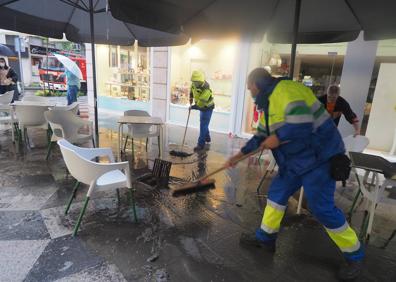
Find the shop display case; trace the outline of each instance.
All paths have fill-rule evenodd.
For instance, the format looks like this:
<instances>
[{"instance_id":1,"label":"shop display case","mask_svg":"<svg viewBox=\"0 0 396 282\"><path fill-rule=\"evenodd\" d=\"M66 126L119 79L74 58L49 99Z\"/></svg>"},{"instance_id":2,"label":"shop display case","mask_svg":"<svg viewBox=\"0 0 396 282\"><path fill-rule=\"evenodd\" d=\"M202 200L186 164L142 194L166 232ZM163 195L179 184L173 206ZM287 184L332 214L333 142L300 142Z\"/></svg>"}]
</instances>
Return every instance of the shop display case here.
<instances>
[{"instance_id":1,"label":"shop display case","mask_svg":"<svg viewBox=\"0 0 396 282\"><path fill-rule=\"evenodd\" d=\"M136 73L132 72L122 73L120 72L115 74L111 80L106 82L108 86L108 93L110 97L141 101L147 101L150 99L149 94L149 73Z\"/></svg>"}]
</instances>

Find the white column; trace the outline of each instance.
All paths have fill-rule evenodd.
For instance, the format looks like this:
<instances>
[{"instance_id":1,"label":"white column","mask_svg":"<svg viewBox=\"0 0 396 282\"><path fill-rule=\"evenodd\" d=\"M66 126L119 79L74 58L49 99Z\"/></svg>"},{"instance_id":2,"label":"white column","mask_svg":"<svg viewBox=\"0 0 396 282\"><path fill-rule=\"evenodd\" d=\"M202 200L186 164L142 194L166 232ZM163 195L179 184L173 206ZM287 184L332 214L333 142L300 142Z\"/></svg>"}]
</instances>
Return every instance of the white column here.
<instances>
[{"instance_id":1,"label":"white column","mask_svg":"<svg viewBox=\"0 0 396 282\"><path fill-rule=\"evenodd\" d=\"M152 67L151 80L151 86L152 116L159 117L165 122L167 121L167 108L168 92L170 89L168 83L169 79L168 78L170 69L169 68L169 47L156 47L152 49L152 59L151 63Z\"/></svg>"},{"instance_id":2,"label":"white column","mask_svg":"<svg viewBox=\"0 0 396 282\"><path fill-rule=\"evenodd\" d=\"M348 43L347 49L344 61L341 79L341 96L347 100L351 106L352 110L356 113L361 123L363 118L363 114L366 101L371 80L374 65L376 56L378 41L363 41L363 34L361 33L357 40ZM352 126L343 118L342 118L338 127L343 137L353 134L354 130Z\"/></svg>"},{"instance_id":3,"label":"white column","mask_svg":"<svg viewBox=\"0 0 396 282\"><path fill-rule=\"evenodd\" d=\"M242 136L244 135L242 131L245 112L246 107L245 105L246 85L246 80L248 73L250 50L251 45L247 42L242 41L239 45L239 51L237 55L236 66L234 69L233 77L237 78L233 85L232 105L231 118L230 128L230 132L238 136Z\"/></svg>"}]
</instances>

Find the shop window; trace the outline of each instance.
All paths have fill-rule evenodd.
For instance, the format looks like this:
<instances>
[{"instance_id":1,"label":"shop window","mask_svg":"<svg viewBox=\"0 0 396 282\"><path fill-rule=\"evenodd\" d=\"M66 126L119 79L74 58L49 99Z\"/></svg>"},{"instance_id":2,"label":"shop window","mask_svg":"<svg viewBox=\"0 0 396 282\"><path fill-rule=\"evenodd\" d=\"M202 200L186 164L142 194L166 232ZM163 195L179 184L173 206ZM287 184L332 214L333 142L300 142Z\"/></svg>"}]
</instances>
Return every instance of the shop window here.
<instances>
[{"instance_id":1,"label":"shop window","mask_svg":"<svg viewBox=\"0 0 396 282\"><path fill-rule=\"evenodd\" d=\"M149 102L150 98L150 93L149 88L150 84L149 59L149 48L144 48L135 46L114 46L98 45L96 49L97 55L97 72L100 95L117 99L123 99L140 102ZM108 64L105 63L107 59Z\"/></svg>"},{"instance_id":2,"label":"shop window","mask_svg":"<svg viewBox=\"0 0 396 282\"><path fill-rule=\"evenodd\" d=\"M229 113L231 110L231 100L233 88L233 79L235 60L237 48L237 41L231 40L202 40L194 44L189 44L182 46L172 48L171 65L171 104L189 106L189 96L191 83L190 79L192 71L197 70L202 71L213 92L216 112Z\"/></svg>"},{"instance_id":3,"label":"shop window","mask_svg":"<svg viewBox=\"0 0 396 282\"><path fill-rule=\"evenodd\" d=\"M109 46L109 66L114 68L118 67L118 51L116 46Z\"/></svg>"},{"instance_id":4,"label":"shop window","mask_svg":"<svg viewBox=\"0 0 396 282\"><path fill-rule=\"evenodd\" d=\"M318 97L324 95L329 84L339 84L341 76L344 59L347 43L337 43L335 44L299 44L297 48L297 53L293 79L302 83L311 88L314 94ZM258 67L263 67L270 71L274 77L288 76L290 64L291 44L275 44L268 42L265 37L262 42L251 44L248 72ZM246 133L254 133L256 129L259 117L259 113L255 111L255 107L248 90L246 90L245 97L245 113L242 131Z\"/></svg>"}]
</instances>

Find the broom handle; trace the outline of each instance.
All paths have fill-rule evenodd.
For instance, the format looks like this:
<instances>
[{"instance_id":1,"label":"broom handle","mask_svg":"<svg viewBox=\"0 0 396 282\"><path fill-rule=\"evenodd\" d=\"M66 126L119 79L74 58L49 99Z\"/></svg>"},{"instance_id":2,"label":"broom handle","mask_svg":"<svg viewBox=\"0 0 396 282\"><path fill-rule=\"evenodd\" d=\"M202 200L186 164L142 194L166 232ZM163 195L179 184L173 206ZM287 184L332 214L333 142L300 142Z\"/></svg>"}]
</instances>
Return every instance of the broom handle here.
<instances>
[{"instance_id":1,"label":"broom handle","mask_svg":"<svg viewBox=\"0 0 396 282\"><path fill-rule=\"evenodd\" d=\"M190 115L191 111L191 105L188 112L188 116L185 129L183 138L181 147L182 151L184 146L185 140L186 135L189 122Z\"/></svg>"},{"instance_id":2,"label":"broom handle","mask_svg":"<svg viewBox=\"0 0 396 282\"><path fill-rule=\"evenodd\" d=\"M206 175L198 179L197 182L199 182L208 178L228 168L229 167L225 165L221 167ZM253 155L254 155L263 150L262 148L259 148L255 150L245 155L244 155L235 161L234 164L236 164L248 158Z\"/></svg>"}]
</instances>

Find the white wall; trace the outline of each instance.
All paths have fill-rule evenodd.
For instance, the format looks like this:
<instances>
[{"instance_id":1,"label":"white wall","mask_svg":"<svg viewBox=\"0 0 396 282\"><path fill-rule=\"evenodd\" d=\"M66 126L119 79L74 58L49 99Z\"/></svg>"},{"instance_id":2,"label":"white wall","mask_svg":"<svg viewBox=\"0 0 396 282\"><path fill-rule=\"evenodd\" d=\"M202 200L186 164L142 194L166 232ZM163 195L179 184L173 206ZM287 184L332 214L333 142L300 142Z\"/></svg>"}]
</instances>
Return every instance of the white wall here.
<instances>
[{"instance_id":1,"label":"white wall","mask_svg":"<svg viewBox=\"0 0 396 282\"><path fill-rule=\"evenodd\" d=\"M376 56L378 41L364 41L361 33L359 38L352 42L348 43L348 45L344 61L341 80L341 96L347 100L358 117L361 122L363 118L364 109L368 93ZM352 126L343 117L338 127L343 137L354 133L354 130Z\"/></svg>"},{"instance_id":2,"label":"white wall","mask_svg":"<svg viewBox=\"0 0 396 282\"><path fill-rule=\"evenodd\" d=\"M396 64L389 64L385 63L381 64L371 109L369 119L366 135L370 140L369 148L384 151L389 151L392 145L394 133L396 126L396 82L395 78L396 68Z\"/></svg>"},{"instance_id":3,"label":"white wall","mask_svg":"<svg viewBox=\"0 0 396 282\"><path fill-rule=\"evenodd\" d=\"M157 47L152 49L152 65L151 69L152 71L150 80L151 82L152 111L152 116L159 117L165 122L167 121L167 107L168 91L170 86L168 85L169 77L170 65L168 64L169 58L169 49L166 47Z\"/></svg>"}]
</instances>

